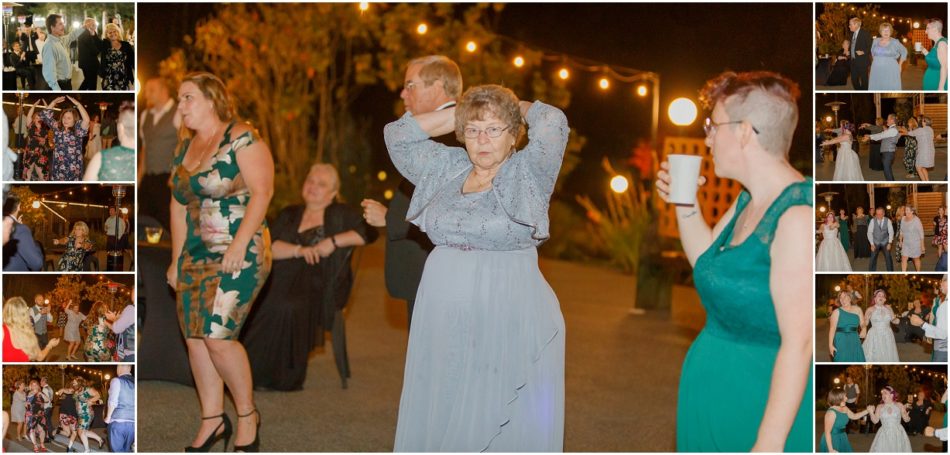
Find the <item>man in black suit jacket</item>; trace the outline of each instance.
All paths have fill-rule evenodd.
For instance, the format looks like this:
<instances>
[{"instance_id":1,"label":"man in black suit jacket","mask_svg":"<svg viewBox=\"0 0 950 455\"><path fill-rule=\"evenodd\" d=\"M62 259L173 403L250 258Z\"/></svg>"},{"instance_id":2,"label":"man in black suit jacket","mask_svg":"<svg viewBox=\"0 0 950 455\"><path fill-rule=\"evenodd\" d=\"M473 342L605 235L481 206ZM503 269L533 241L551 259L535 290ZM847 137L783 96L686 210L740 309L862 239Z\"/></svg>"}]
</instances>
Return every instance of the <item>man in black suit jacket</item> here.
<instances>
[{"instance_id":1,"label":"man in black suit jacket","mask_svg":"<svg viewBox=\"0 0 950 455\"><path fill-rule=\"evenodd\" d=\"M28 226L20 223L18 218L20 210L20 200L12 194L7 194L3 205L4 221L4 228L10 227L10 238L3 246L3 272L9 272L18 271L22 272L29 271L41 271L44 260L44 256L40 247L33 238L32 233Z\"/></svg>"},{"instance_id":2,"label":"man in black suit jacket","mask_svg":"<svg viewBox=\"0 0 950 455\"><path fill-rule=\"evenodd\" d=\"M415 188L408 180L402 179L388 209L377 201L366 199L361 204L364 208L364 217L370 225L378 227L387 226L387 240L385 270L386 286L391 296L407 301L410 327L414 302L427 257L433 246L424 232L406 220L408 209ZM404 101L407 111L415 115L453 107L462 90L462 80L460 70L455 62L444 56L433 55L412 60L407 67L404 87L400 96ZM460 146L453 133L433 140L451 146Z\"/></svg>"},{"instance_id":3,"label":"man in black suit jacket","mask_svg":"<svg viewBox=\"0 0 950 455\"><path fill-rule=\"evenodd\" d=\"M95 20L91 18L86 18L83 25L87 32L82 34L77 40L78 44L78 63L79 67L83 72L83 81L78 90L88 90L93 91L97 89L98 75L100 63L98 59L101 40L97 33L97 25Z\"/></svg>"},{"instance_id":4,"label":"man in black suit jacket","mask_svg":"<svg viewBox=\"0 0 950 455\"><path fill-rule=\"evenodd\" d=\"M870 50L872 41L868 31L861 29L862 22L860 18L854 17L849 20L849 29L851 32L851 78L853 90L868 90L868 79L870 56Z\"/></svg>"}]
</instances>

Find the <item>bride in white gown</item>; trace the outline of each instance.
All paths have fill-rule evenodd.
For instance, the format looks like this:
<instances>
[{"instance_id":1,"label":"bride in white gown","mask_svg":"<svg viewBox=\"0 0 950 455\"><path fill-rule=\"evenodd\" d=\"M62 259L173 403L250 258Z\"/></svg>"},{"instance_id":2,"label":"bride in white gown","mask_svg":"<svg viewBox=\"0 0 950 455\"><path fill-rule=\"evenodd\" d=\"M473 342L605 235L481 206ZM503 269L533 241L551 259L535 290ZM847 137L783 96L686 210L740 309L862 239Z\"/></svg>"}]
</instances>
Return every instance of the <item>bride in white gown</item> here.
<instances>
[{"instance_id":1,"label":"bride in white gown","mask_svg":"<svg viewBox=\"0 0 950 455\"><path fill-rule=\"evenodd\" d=\"M844 249L839 238L839 224L836 222L834 214L829 212L819 231L822 235L823 239L818 249L816 260L816 271L822 271L849 272L852 271L847 252Z\"/></svg>"},{"instance_id":2,"label":"bride in white gown","mask_svg":"<svg viewBox=\"0 0 950 455\"><path fill-rule=\"evenodd\" d=\"M833 178L832 181L864 181L864 179L858 154L852 149L853 137L849 129L850 125L848 121L842 121L840 129L828 130L839 134L835 139L822 142L821 146L826 146L838 144L838 149Z\"/></svg>"},{"instance_id":3,"label":"bride in white gown","mask_svg":"<svg viewBox=\"0 0 950 455\"><path fill-rule=\"evenodd\" d=\"M901 423L910 421L910 417L905 407L897 401L897 394L891 386L885 386L881 392L883 403L877 406L870 415L872 422L876 423L881 422L881 426L877 432L870 448L871 453L912 453L912 447L906 432Z\"/></svg>"},{"instance_id":4,"label":"bride in white gown","mask_svg":"<svg viewBox=\"0 0 950 455\"><path fill-rule=\"evenodd\" d=\"M885 291L880 289L874 292L873 303L866 311L865 320L870 322L871 328L867 330L867 335L863 344L863 348L867 362L898 362L899 358L896 343L891 324L898 322L890 306L885 304L887 297Z\"/></svg>"}]
</instances>

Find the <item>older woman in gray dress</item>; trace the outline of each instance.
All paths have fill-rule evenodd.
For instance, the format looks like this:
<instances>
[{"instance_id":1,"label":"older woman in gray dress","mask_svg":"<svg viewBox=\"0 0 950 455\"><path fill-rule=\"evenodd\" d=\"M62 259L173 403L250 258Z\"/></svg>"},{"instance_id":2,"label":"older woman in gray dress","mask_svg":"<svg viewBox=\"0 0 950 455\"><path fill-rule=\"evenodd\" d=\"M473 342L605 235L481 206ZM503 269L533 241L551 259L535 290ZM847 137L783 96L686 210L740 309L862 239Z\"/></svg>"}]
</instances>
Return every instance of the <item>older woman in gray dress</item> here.
<instances>
[{"instance_id":1,"label":"older woman in gray dress","mask_svg":"<svg viewBox=\"0 0 950 455\"><path fill-rule=\"evenodd\" d=\"M426 232L436 247L428 257L415 302L395 442L395 451L433 452L526 451L554 452L563 450L564 351L565 328L558 300L538 268L536 247L549 238L548 204L560 169L569 131L563 112L542 102L520 102L510 90L492 85L469 88L457 107L415 116L409 113L384 128L388 151L397 169L416 187L406 218ZM448 147L430 139L453 131L466 148ZM527 122L529 142L521 151L515 149Z\"/></svg>"},{"instance_id":2,"label":"older woman in gray dress","mask_svg":"<svg viewBox=\"0 0 950 455\"><path fill-rule=\"evenodd\" d=\"M901 263L902 272L907 272L908 259L912 259L915 266L916 271L921 272L921 257L924 251L924 232L921 221L916 214L916 209L909 205L907 205L900 220L900 237L902 258Z\"/></svg>"},{"instance_id":3,"label":"older woman in gray dress","mask_svg":"<svg viewBox=\"0 0 950 455\"><path fill-rule=\"evenodd\" d=\"M870 69L868 90L901 90L901 66L907 58L907 50L900 42L898 38L893 36L894 30L892 24L884 22L879 27L880 37L874 39L871 48L873 59Z\"/></svg>"},{"instance_id":4,"label":"older woman in gray dress","mask_svg":"<svg viewBox=\"0 0 950 455\"><path fill-rule=\"evenodd\" d=\"M900 131L902 135L913 137L917 143L917 148L915 160L915 167L919 176L922 181L929 181L929 175L928 168L934 167L935 150L934 137L934 132L931 126L933 121L927 116L922 116L920 121L921 127L914 129L901 128Z\"/></svg>"}]
</instances>

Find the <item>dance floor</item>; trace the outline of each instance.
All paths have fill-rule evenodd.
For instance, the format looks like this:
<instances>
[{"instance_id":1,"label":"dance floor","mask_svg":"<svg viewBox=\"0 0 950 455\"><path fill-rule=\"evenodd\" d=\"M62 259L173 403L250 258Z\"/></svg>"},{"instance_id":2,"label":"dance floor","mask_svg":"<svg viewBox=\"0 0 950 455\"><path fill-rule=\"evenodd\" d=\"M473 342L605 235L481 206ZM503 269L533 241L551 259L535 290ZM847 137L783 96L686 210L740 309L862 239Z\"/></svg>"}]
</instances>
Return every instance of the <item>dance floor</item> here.
<instances>
[{"instance_id":1,"label":"dance floor","mask_svg":"<svg viewBox=\"0 0 950 455\"><path fill-rule=\"evenodd\" d=\"M675 415L680 366L695 333L671 325L668 314L629 315L634 287L633 278L609 270L560 261L542 260L541 268L560 300L567 327L565 451L675 451ZM363 451L386 452L392 451L407 341L405 303L387 297L383 276L384 241L364 249L354 266L358 271L347 315L348 346L352 373L348 389L342 391L329 347L312 355L304 390L296 392L257 392L255 398L264 418L261 433L263 451ZM139 381L139 450L177 452L190 443L200 420L195 390L178 384L156 381ZM229 400L225 408L233 420L236 414Z\"/></svg>"},{"instance_id":2,"label":"dance floor","mask_svg":"<svg viewBox=\"0 0 950 455\"><path fill-rule=\"evenodd\" d=\"M935 164L934 168L930 169L930 177L932 181L946 181L948 158L946 142L936 144ZM861 142L858 152L864 178L866 182L885 182L884 171L875 171L870 169L869 162L870 144ZM835 164L830 148L825 148L824 162L815 164L815 181L820 182L831 182L834 175ZM896 181L920 182L919 178L908 176L903 164L903 147L898 147L892 169Z\"/></svg>"}]
</instances>

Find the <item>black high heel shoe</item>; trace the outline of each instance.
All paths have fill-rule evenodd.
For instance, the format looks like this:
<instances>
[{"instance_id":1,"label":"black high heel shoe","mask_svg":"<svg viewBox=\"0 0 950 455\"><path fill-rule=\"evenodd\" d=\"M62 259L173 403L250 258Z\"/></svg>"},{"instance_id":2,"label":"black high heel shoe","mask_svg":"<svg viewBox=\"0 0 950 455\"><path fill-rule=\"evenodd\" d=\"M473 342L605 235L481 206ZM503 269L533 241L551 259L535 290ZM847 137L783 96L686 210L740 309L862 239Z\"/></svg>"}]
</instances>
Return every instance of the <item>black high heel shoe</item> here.
<instances>
[{"instance_id":1,"label":"black high heel shoe","mask_svg":"<svg viewBox=\"0 0 950 455\"><path fill-rule=\"evenodd\" d=\"M256 428L255 439L251 444L242 446L235 444L234 449L235 452L259 452L260 438L259 431L261 424L261 416L259 411L255 408L250 412L244 415L238 415L238 419L248 417L256 413L258 417Z\"/></svg>"},{"instance_id":2,"label":"black high heel shoe","mask_svg":"<svg viewBox=\"0 0 950 455\"><path fill-rule=\"evenodd\" d=\"M222 422L218 425L210 436L209 436L200 447L186 446L184 450L186 452L209 452L210 450L218 440L223 439L224 441L224 450L227 450L228 443L232 434L232 428L231 423L227 415L223 413L219 415L207 417L202 417L202 420L207 420L221 418ZM223 430L218 434L218 430L223 428Z\"/></svg>"}]
</instances>

